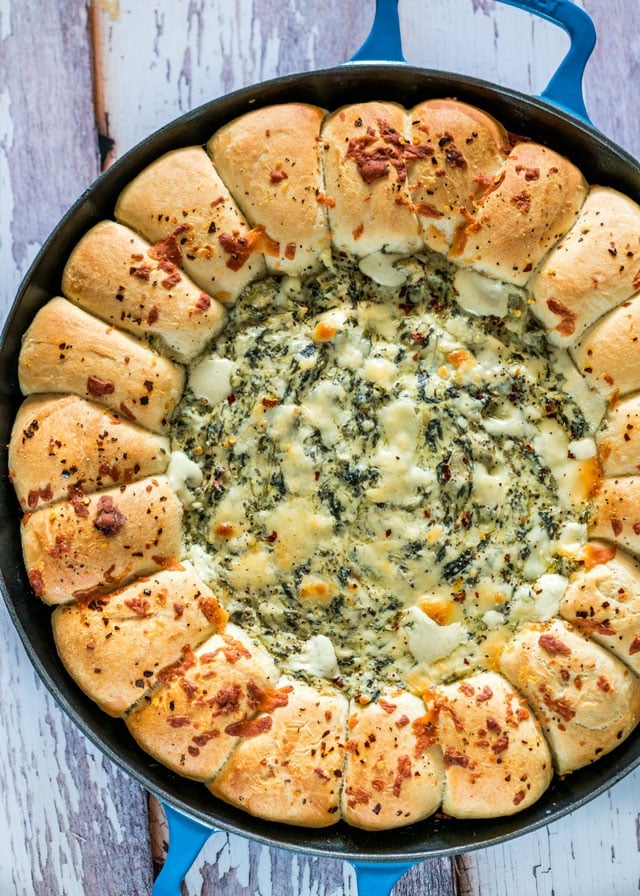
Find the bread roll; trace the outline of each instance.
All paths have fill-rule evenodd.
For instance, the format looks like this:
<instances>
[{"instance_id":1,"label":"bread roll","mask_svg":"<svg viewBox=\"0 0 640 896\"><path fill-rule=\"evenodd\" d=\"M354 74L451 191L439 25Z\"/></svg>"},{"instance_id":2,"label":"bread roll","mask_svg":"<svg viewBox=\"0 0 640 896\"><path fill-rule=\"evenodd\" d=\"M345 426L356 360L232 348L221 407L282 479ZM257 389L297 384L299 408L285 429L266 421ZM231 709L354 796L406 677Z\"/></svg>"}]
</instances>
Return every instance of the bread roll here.
<instances>
[{"instance_id":1,"label":"bread roll","mask_svg":"<svg viewBox=\"0 0 640 896\"><path fill-rule=\"evenodd\" d=\"M217 773L239 739L231 733L235 726L273 704L278 705L288 702L288 689L278 691L274 687L279 674L268 652L256 646L238 627L228 625L223 633L212 636L194 652L189 665L183 663L168 675L163 675L163 687L145 695L142 701L125 719L129 730L145 751L176 772L196 780L208 781Z\"/></svg>"},{"instance_id":2,"label":"bread roll","mask_svg":"<svg viewBox=\"0 0 640 896\"><path fill-rule=\"evenodd\" d=\"M125 421L94 404L74 395L45 395L31 395L21 405L13 425L8 454L9 474L22 508L27 512L68 497L70 489L81 489L87 493L163 473L167 468L170 456L169 440L165 437L151 433Z\"/></svg>"},{"instance_id":3,"label":"bread roll","mask_svg":"<svg viewBox=\"0 0 640 896\"><path fill-rule=\"evenodd\" d=\"M319 107L298 103L289 103L256 110L245 114L219 129L207 144L207 148L219 174L231 192L240 209L252 226L260 226L280 246L277 255L265 257L268 271L301 277L318 268L322 257L329 251L329 230L326 209L321 200L324 188L319 152L319 134L325 111Z\"/></svg>"},{"instance_id":4,"label":"bread roll","mask_svg":"<svg viewBox=\"0 0 640 896\"><path fill-rule=\"evenodd\" d=\"M214 795L252 814L268 820L309 827L325 827L338 821L348 701L337 692L320 693L316 688L283 677L278 684L278 690L291 687L287 703L236 726L233 730L241 739L221 771L209 786Z\"/></svg>"},{"instance_id":5,"label":"bread roll","mask_svg":"<svg viewBox=\"0 0 640 896\"><path fill-rule=\"evenodd\" d=\"M181 362L187 362L204 349L208 342L223 329L227 316L223 307L188 279L177 267L178 256L167 257L164 249L150 246L129 229L112 221L102 221L91 229L75 247L64 269L62 287L64 295L87 311L141 338L159 342L159 349Z\"/></svg>"},{"instance_id":6,"label":"bread roll","mask_svg":"<svg viewBox=\"0 0 640 896\"><path fill-rule=\"evenodd\" d=\"M640 354L640 297L625 302L604 316L583 334L571 351L577 367L591 387L609 400L637 391L639 386Z\"/></svg>"},{"instance_id":7,"label":"bread roll","mask_svg":"<svg viewBox=\"0 0 640 896\"><path fill-rule=\"evenodd\" d=\"M456 232L465 222L465 216L472 212L474 203L495 186L509 149L508 135L500 123L484 112L470 105L451 99L431 99L417 105L410 112L412 144L419 145L427 142L433 149L433 154L410 161L408 165L408 174L412 200L422 225L425 243L432 249L446 255Z\"/></svg>"},{"instance_id":8,"label":"bread roll","mask_svg":"<svg viewBox=\"0 0 640 896\"><path fill-rule=\"evenodd\" d=\"M420 150L431 153L431 146L415 147L408 137L408 115L402 107L393 103L371 102L352 105L338 110L325 120L322 130L323 165L332 241L336 250L360 257L376 252L407 254L418 251L422 248L421 228L412 204L407 181L407 164Z\"/></svg>"},{"instance_id":9,"label":"bread roll","mask_svg":"<svg viewBox=\"0 0 640 896\"><path fill-rule=\"evenodd\" d=\"M528 699L541 722L552 752L558 774L567 774L592 762L614 749L632 731L640 717L640 680L624 665L603 648L578 634L560 619L545 623L531 624L520 631L506 646L500 661L501 671Z\"/></svg>"},{"instance_id":10,"label":"bread roll","mask_svg":"<svg viewBox=\"0 0 640 896\"><path fill-rule=\"evenodd\" d=\"M602 429L597 436L598 452L604 476L610 478L627 475L640 475L640 391L610 406Z\"/></svg>"},{"instance_id":11,"label":"bread roll","mask_svg":"<svg viewBox=\"0 0 640 896\"><path fill-rule=\"evenodd\" d=\"M552 343L566 345L572 343L603 314L630 298L640 287L640 206L624 195L610 188L596 186L591 188L574 226L544 260L532 280L533 311L548 329Z\"/></svg>"},{"instance_id":12,"label":"bread roll","mask_svg":"<svg viewBox=\"0 0 640 896\"><path fill-rule=\"evenodd\" d=\"M435 743L435 730L423 701L404 690L388 691L375 702L362 707L354 700L350 708L342 800L342 817L351 825L369 830L384 830L415 822L432 814L439 806L442 800L444 777L441 753Z\"/></svg>"},{"instance_id":13,"label":"bread roll","mask_svg":"<svg viewBox=\"0 0 640 896\"><path fill-rule=\"evenodd\" d=\"M523 810L539 799L550 783L553 767L548 747L535 718L518 692L496 673L484 672L438 689L436 700L438 711L437 737L443 752L446 783L442 808L444 812L457 818L483 818L507 816Z\"/></svg>"},{"instance_id":14,"label":"bread roll","mask_svg":"<svg viewBox=\"0 0 640 896\"><path fill-rule=\"evenodd\" d=\"M608 540L625 547L634 554L640 556L640 475L619 478L603 479L594 497L591 519L589 523L589 534L591 538Z\"/></svg>"},{"instance_id":15,"label":"bread roll","mask_svg":"<svg viewBox=\"0 0 640 896\"><path fill-rule=\"evenodd\" d=\"M450 254L454 261L499 279L522 286L526 284L535 268L552 246L562 238L575 222L587 192L587 185L580 171L565 158L537 143L521 142L513 148L501 172L499 183L476 202L474 213L456 235Z\"/></svg>"},{"instance_id":16,"label":"bread roll","mask_svg":"<svg viewBox=\"0 0 640 896\"><path fill-rule=\"evenodd\" d=\"M169 152L147 167L122 191L115 208L115 218L139 233L156 246L156 250L169 257L202 289L225 305L233 304L245 286L266 273L262 250L276 251L260 232L251 231L204 149L200 147L186 147Z\"/></svg>"},{"instance_id":17,"label":"bread roll","mask_svg":"<svg viewBox=\"0 0 640 896\"><path fill-rule=\"evenodd\" d=\"M79 488L74 489L70 499L38 510L26 517L21 531L24 559L30 583L36 595L50 605L75 599L81 600L113 590L138 576L150 574L172 563L181 553L182 505L165 477L158 477L87 495Z\"/></svg>"},{"instance_id":18,"label":"bread roll","mask_svg":"<svg viewBox=\"0 0 640 896\"><path fill-rule=\"evenodd\" d=\"M561 602L560 612L565 619L608 649L640 675L640 562L622 551L617 551L606 561L579 572L573 577Z\"/></svg>"},{"instance_id":19,"label":"bread roll","mask_svg":"<svg viewBox=\"0 0 640 896\"><path fill-rule=\"evenodd\" d=\"M23 394L44 393L72 393L106 406L128 421L160 433L168 430L171 415L182 394L185 378L184 370L142 343L108 325L62 298L58 297L51 300L39 311L25 334L19 360L19 379Z\"/></svg>"},{"instance_id":20,"label":"bread roll","mask_svg":"<svg viewBox=\"0 0 640 896\"><path fill-rule=\"evenodd\" d=\"M57 650L68 672L76 682L104 711L113 716L120 716L161 681L176 678L194 662L192 649L215 632L225 628L226 615L213 594L187 568L160 572L148 578L138 580L118 591L58 607L52 615L53 632Z\"/></svg>"}]
</instances>

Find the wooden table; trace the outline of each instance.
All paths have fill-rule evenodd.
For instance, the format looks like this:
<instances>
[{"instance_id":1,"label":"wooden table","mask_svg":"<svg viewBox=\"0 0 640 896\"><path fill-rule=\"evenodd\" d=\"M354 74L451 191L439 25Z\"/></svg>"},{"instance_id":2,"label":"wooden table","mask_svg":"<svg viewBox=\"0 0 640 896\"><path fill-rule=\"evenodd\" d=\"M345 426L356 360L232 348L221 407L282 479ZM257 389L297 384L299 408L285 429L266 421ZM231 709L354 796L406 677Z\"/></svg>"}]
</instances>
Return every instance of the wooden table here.
<instances>
[{"instance_id":1,"label":"wooden table","mask_svg":"<svg viewBox=\"0 0 640 896\"><path fill-rule=\"evenodd\" d=\"M338 64L349 58L365 38L373 16L373 0L326 0L318 5L299 0L92 0L0 0L0 316L5 317L18 285L43 240L66 209L109 162L164 123L210 99L240 87L282 74ZM154 872L148 795L99 753L58 709L32 669L2 603L0 607L0 770L0 896L144 896L151 893ZM563 894L626 896L640 887L640 774L638 770L610 791L567 818L507 844L425 864L412 870L396 887L396 896L481 896ZM405 56L414 64L477 76L530 93L540 92L568 45L563 33L549 24L489 0L405 0L401 3ZM341 862L301 857L251 844L235 836L216 834L211 838L185 880L184 896L281 896L347 896L356 893L352 870ZM586 72L586 102L596 127L640 158L640 9L636 0L582 0L597 25L600 41Z\"/></svg>"}]
</instances>

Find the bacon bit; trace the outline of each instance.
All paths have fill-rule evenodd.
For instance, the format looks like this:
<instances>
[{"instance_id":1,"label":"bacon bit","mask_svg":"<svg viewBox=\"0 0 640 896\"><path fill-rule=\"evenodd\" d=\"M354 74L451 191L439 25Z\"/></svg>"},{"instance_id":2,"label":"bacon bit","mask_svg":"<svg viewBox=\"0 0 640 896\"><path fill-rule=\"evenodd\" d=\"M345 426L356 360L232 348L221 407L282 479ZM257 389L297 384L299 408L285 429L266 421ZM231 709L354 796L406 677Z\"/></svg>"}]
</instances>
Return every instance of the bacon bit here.
<instances>
[{"instance_id":1,"label":"bacon bit","mask_svg":"<svg viewBox=\"0 0 640 896\"><path fill-rule=\"evenodd\" d=\"M444 755L444 761L445 767L458 766L465 768L469 768L469 758L451 748L446 748Z\"/></svg>"},{"instance_id":2,"label":"bacon bit","mask_svg":"<svg viewBox=\"0 0 640 896\"><path fill-rule=\"evenodd\" d=\"M229 736L247 738L257 736L271 729L273 722L271 715L266 715L255 719L245 719L227 726L224 730Z\"/></svg>"},{"instance_id":3,"label":"bacon bit","mask_svg":"<svg viewBox=\"0 0 640 896\"><path fill-rule=\"evenodd\" d=\"M174 613L174 618L177 619L181 618L184 613L185 608L183 603L178 601L174 601L173 605Z\"/></svg>"},{"instance_id":4,"label":"bacon bit","mask_svg":"<svg viewBox=\"0 0 640 896\"><path fill-rule=\"evenodd\" d=\"M635 636L629 648L629 655L633 655L640 652L640 636Z\"/></svg>"},{"instance_id":5,"label":"bacon bit","mask_svg":"<svg viewBox=\"0 0 640 896\"><path fill-rule=\"evenodd\" d=\"M582 550L580 556L586 570L589 570L600 564L604 564L615 558L617 551L617 546L613 545L600 545L589 543Z\"/></svg>"},{"instance_id":6,"label":"bacon bit","mask_svg":"<svg viewBox=\"0 0 640 896\"><path fill-rule=\"evenodd\" d=\"M614 536L618 536L622 533L623 529L623 524L620 520L616 518L611 518L611 526Z\"/></svg>"},{"instance_id":7,"label":"bacon bit","mask_svg":"<svg viewBox=\"0 0 640 896\"><path fill-rule=\"evenodd\" d=\"M410 718L404 714L396 720L395 725L398 728L402 728L407 726L410 722Z\"/></svg>"},{"instance_id":8,"label":"bacon bit","mask_svg":"<svg viewBox=\"0 0 640 896\"><path fill-rule=\"evenodd\" d=\"M513 802L514 805L517 806L525 799L526 794L524 790L520 790L514 795Z\"/></svg>"},{"instance_id":9,"label":"bacon bit","mask_svg":"<svg viewBox=\"0 0 640 896\"><path fill-rule=\"evenodd\" d=\"M180 247L176 237L185 230L189 229L190 225L183 225L165 238L155 243L148 251L149 256L159 261L167 261L176 266L180 266L182 262L182 255Z\"/></svg>"},{"instance_id":10,"label":"bacon bit","mask_svg":"<svg viewBox=\"0 0 640 896\"><path fill-rule=\"evenodd\" d=\"M190 717L182 715L184 716L171 716L166 719L167 723L170 727L175 728L179 728L187 726L191 724Z\"/></svg>"},{"instance_id":11,"label":"bacon bit","mask_svg":"<svg viewBox=\"0 0 640 896\"><path fill-rule=\"evenodd\" d=\"M235 712L239 709L242 690L239 684L236 683L232 685L226 685L221 688L212 699L212 704L217 707L216 716L229 714Z\"/></svg>"},{"instance_id":12,"label":"bacon bit","mask_svg":"<svg viewBox=\"0 0 640 896\"><path fill-rule=\"evenodd\" d=\"M280 252L280 244L267 236L264 225L257 225L243 237L236 232L234 234L224 233L219 236L219 242L222 248L230 257L225 265L233 271L239 271L253 253L262 253L276 258Z\"/></svg>"},{"instance_id":13,"label":"bacon bit","mask_svg":"<svg viewBox=\"0 0 640 896\"><path fill-rule=\"evenodd\" d=\"M420 202L415 207L416 212L422 217L438 219L443 217L443 214L434 205L424 202Z\"/></svg>"},{"instance_id":14,"label":"bacon bit","mask_svg":"<svg viewBox=\"0 0 640 896\"><path fill-rule=\"evenodd\" d=\"M410 779L412 775L412 767L410 757L407 755L401 755L397 761L397 774L393 786L393 794L396 798L400 796L403 781Z\"/></svg>"},{"instance_id":15,"label":"bacon bit","mask_svg":"<svg viewBox=\"0 0 640 896\"><path fill-rule=\"evenodd\" d=\"M497 755L507 750L509 745L509 739L507 735L503 735L499 738L498 738L491 748L493 753Z\"/></svg>"},{"instance_id":16,"label":"bacon bit","mask_svg":"<svg viewBox=\"0 0 640 896\"><path fill-rule=\"evenodd\" d=\"M178 560L174 557L165 557L158 555L153 555L151 559L159 567L166 570L178 571L182 571L184 568Z\"/></svg>"},{"instance_id":17,"label":"bacon bit","mask_svg":"<svg viewBox=\"0 0 640 896\"><path fill-rule=\"evenodd\" d=\"M418 345L424 345L428 338L422 333L418 333L417 331L414 333L410 333L409 338Z\"/></svg>"},{"instance_id":18,"label":"bacon bit","mask_svg":"<svg viewBox=\"0 0 640 896\"><path fill-rule=\"evenodd\" d=\"M134 276L139 279L146 281L149 281L151 272L151 266L145 263L137 266L131 266L129 270L130 276Z\"/></svg>"},{"instance_id":19,"label":"bacon bit","mask_svg":"<svg viewBox=\"0 0 640 896\"><path fill-rule=\"evenodd\" d=\"M436 731L436 727L438 719L438 709L433 707L426 715L414 720L412 724L412 730L416 740L414 751L414 756L417 758L427 752L436 742L437 738Z\"/></svg>"},{"instance_id":20,"label":"bacon bit","mask_svg":"<svg viewBox=\"0 0 640 896\"><path fill-rule=\"evenodd\" d=\"M528 191L524 190L519 193L514 195L511 201L518 209L518 210L524 214L528 214L531 209L531 195Z\"/></svg>"},{"instance_id":21,"label":"bacon bit","mask_svg":"<svg viewBox=\"0 0 640 896\"><path fill-rule=\"evenodd\" d=\"M451 167L461 169L459 170L464 170L468 167L466 159L460 150L451 142L445 149L445 160Z\"/></svg>"},{"instance_id":22,"label":"bacon bit","mask_svg":"<svg viewBox=\"0 0 640 896\"><path fill-rule=\"evenodd\" d=\"M387 177L392 167L395 169L398 183L404 183L407 177L407 163L432 156L435 149L429 144L415 144L407 143L397 130L384 121L378 119L379 137L371 126L365 134L350 139L345 157L353 160L363 181L368 185L379 179Z\"/></svg>"},{"instance_id":23,"label":"bacon bit","mask_svg":"<svg viewBox=\"0 0 640 896\"><path fill-rule=\"evenodd\" d=\"M561 698L554 699L550 693L546 689L544 684L539 684L539 690L541 691L545 705L550 709L555 712L565 721L569 721L574 718L576 712L567 699Z\"/></svg>"},{"instance_id":24,"label":"bacon bit","mask_svg":"<svg viewBox=\"0 0 640 896\"><path fill-rule=\"evenodd\" d=\"M538 180L540 176L540 172L539 168L529 168L525 166L521 165L516 165L515 170L518 174L524 171L524 176L526 181L530 182Z\"/></svg>"},{"instance_id":25,"label":"bacon bit","mask_svg":"<svg viewBox=\"0 0 640 896\"><path fill-rule=\"evenodd\" d=\"M114 503L112 497L103 495L99 500L97 506L97 513L93 523L94 527L105 535L110 537L118 534L126 523L127 519L120 511Z\"/></svg>"},{"instance_id":26,"label":"bacon bit","mask_svg":"<svg viewBox=\"0 0 640 896\"><path fill-rule=\"evenodd\" d=\"M220 731L213 729L194 736L192 738L192 742L198 747L205 747L207 743L211 740L216 738L220 736Z\"/></svg>"},{"instance_id":27,"label":"bacon bit","mask_svg":"<svg viewBox=\"0 0 640 896\"><path fill-rule=\"evenodd\" d=\"M553 655L561 654L570 655L572 652L568 645L567 645L553 635L548 633L541 635L538 640L540 645L548 654Z\"/></svg>"},{"instance_id":28,"label":"bacon bit","mask_svg":"<svg viewBox=\"0 0 640 896\"><path fill-rule=\"evenodd\" d=\"M606 677L601 675L598 678L596 683L598 688L605 693L608 693L612 691L612 685Z\"/></svg>"},{"instance_id":29,"label":"bacon bit","mask_svg":"<svg viewBox=\"0 0 640 896\"><path fill-rule=\"evenodd\" d=\"M251 654L241 642L229 637L225 637L225 645L218 648L214 651L201 655L200 659L202 664L206 664L210 663L222 652L227 662L233 665L241 658L250 658Z\"/></svg>"},{"instance_id":30,"label":"bacon bit","mask_svg":"<svg viewBox=\"0 0 640 896\"><path fill-rule=\"evenodd\" d=\"M323 781L327 781L331 780L330 776L323 768L317 767L313 769L313 773Z\"/></svg>"},{"instance_id":31,"label":"bacon bit","mask_svg":"<svg viewBox=\"0 0 640 896\"><path fill-rule=\"evenodd\" d=\"M210 624L215 626L217 630L222 630L225 626L227 621L228 615L215 598L203 597L199 599L198 604L200 610Z\"/></svg>"},{"instance_id":32,"label":"bacon bit","mask_svg":"<svg viewBox=\"0 0 640 896\"><path fill-rule=\"evenodd\" d=\"M353 230L352 235L355 241L358 241L361 237L364 231L364 225L362 222L357 228Z\"/></svg>"},{"instance_id":33,"label":"bacon bit","mask_svg":"<svg viewBox=\"0 0 640 896\"><path fill-rule=\"evenodd\" d=\"M371 799L369 795L363 788L354 788L350 786L345 789L346 794L353 799L348 801L349 808L352 808L359 804L367 805Z\"/></svg>"},{"instance_id":34,"label":"bacon bit","mask_svg":"<svg viewBox=\"0 0 640 896\"><path fill-rule=\"evenodd\" d=\"M491 699L493 695L492 689L487 685L486 685L476 698L476 703L480 703L485 702Z\"/></svg>"},{"instance_id":35,"label":"bacon bit","mask_svg":"<svg viewBox=\"0 0 640 896\"><path fill-rule=\"evenodd\" d=\"M89 375L87 378L87 383L86 387L89 394L95 397L102 397L113 394L115 391L115 384L111 381L105 381L93 375Z\"/></svg>"},{"instance_id":36,"label":"bacon bit","mask_svg":"<svg viewBox=\"0 0 640 896\"><path fill-rule=\"evenodd\" d=\"M614 636L616 633L608 620L599 621L595 619L578 617L574 620L576 625L591 632L606 636Z\"/></svg>"},{"instance_id":37,"label":"bacon bit","mask_svg":"<svg viewBox=\"0 0 640 896\"><path fill-rule=\"evenodd\" d=\"M111 465L105 462L104 462L99 465L98 472L98 476L101 478L109 477L114 482L119 482L121 475L119 468L115 463Z\"/></svg>"},{"instance_id":38,"label":"bacon bit","mask_svg":"<svg viewBox=\"0 0 640 896\"><path fill-rule=\"evenodd\" d=\"M206 293L202 292L199 297L195 304L196 310L200 312L205 312L210 308L212 300Z\"/></svg>"},{"instance_id":39,"label":"bacon bit","mask_svg":"<svg viewBox=\"0 0 640 896\"><path fill-rule=\"evenodd\" d=\"M274 184L278 184L289 177L286 171L280 169L278 170L274 170L270 172L270 182Z\"/></svg>"},{"instance_id":40,"label":"bacon bit","mask_svg":"<svg viewBox=\"0 0 640 896\"><path fill-rule=\"evenodd\" d=\"M37 597L42 598L45 592L45 586L43 577L41 572L37 569L33 569L28 571L28 579L32 589Z\"/></svg>"},{"instance_id":41,"label":"bacon bit","mask_svg":"<svg viewBox=\"0 0 640 896\"><path fill-rule=\"evenodd\" d=\"M27 504L30 509L34 509L40 500L47 502L52 499L53 495L51 484L47 484L44 488L37 490L33 490L28 493Z\"/></svg>"},{"instance_id":42,"label":"bacon bit","mask_svg":"<svg viewBox=\"0 0 640 896\"><path fill-rule=\"evenodd\" d=\"M380 779L373 779L371 783L372 788L378 792L382 792L385 788L385 782Z\"/></svg>"},{"instance_id":43,"label":"bacon bit","mask_svg":"<svg viewBox=\"0 0 640 896\"><path fill-rule=\"evenodd\" d=\"M486 720L486 726L489 731L496 733L501 731L501 725L494 717L490 716Z\"/></svg>"},{"instance_id":44,"label":"bacon bit","mask_svg":"<svg viewBox=\"0 0 640 896\"><path fill-rule=\"evenodd\" d=\"M475 688L467 681L463 681L459 686L458 690L466 696L469 697L473 696L475 692Z\"/></svg>"},{"instance_id":45,"label":"bacon bit","mask_svg":"<svg viewBox=\"0 0 640 896\"><path fill-rule=\"evenodd\" d=\"M263 687L259 685L251 678L247 684L247 691L248 703L251 708L259 712L271 713L276 709L288 705L289 698L289 694L293 691L293 687L289 685L279 688Z\"/></svg>"},{"instance_id":46,"label":"bacon bit","mask_svg":"<svg viewBox=\"0 0 640 896\"><path fill-rule=\"evenodd\" d=\"M70 543L64 535L58 534L55 539L55 545L48 549L47 552L52 558L59 559L70 552Z\"/></svg>"},{"instance_id":47,"label":"bacon bit","mask_svg":"<svg viewBox=\"0 0 640 896\"><path fill-rule=\"evenodd\" d=\"M291 261L295 259L297 248L296 243L291 242L286 245L284 254L287 259Z\"/></svg>"},{"instance_id":48,"label":"bacon bit","mask_svg":"<svg viewBox=\"0 0 640 896\"><path fill-rule=\"evenodd\" d=\"M141 617L147 616L150 605L149 601L145 598L136 597L124 600L125 605L135 614Z\"/></svg>"},{"instance_id":49,"label":"bacon bit","mask_svg":"<svg viewBox=\"0 0 640 896\"><path fill-rule=\"evenodd\" d=\"M568 309L554 298L547 300L547 306L552 314L559 316L562 319L555 329L563 336L571 336L575 331L576 314Z\"/></svg>"},{"instance_id":50,"label":"bacon bit","mask_svg":"<svg viewBox=\"0 0 640 896\"><path fill-rule=\"evenodd\" d=\"M71 504L76 515L83 518L88 517L89 514L88 503L83 490L80 484L69 485L67 489L67 493Z\"/></svg>"},{"instance_id":51,"label":"bacon bit","mask_svg":"<svg viewBox=\"0 0 640 896\"><path fill-rule=\"evenodd\" d=\"M381 697L378 702L380 706L386 713L390 714L394 712L397 708L397 704L395 704L387 700L383 697Z\"/></svg>"},{"instance_id":52,"label":"bacon bit","mask_svg":"<svg viewBox=\"0 0 640 896\"><path fill-rule=\"evenodd\" d=\"M191 646L187 644L183 646L182 651L184 655L183 659L161 669L158 673L157 677L160 682L165 685L169 685L175 680L184 676L189 669L196 665L196 659Z\"/></svg>"},{"instance_id":53,"label":"bacon bit","mask_svg":"<svg viewBox=\"0 0 640 896\"><path fill-rule=\"evenodd\" d=\"M271 408L275 407L279 404L279 400L265 397L261 399L262 406L266 408Z\"/></svg>"},{"instance_id":54,"label":"bacon bit","mask_svg":"<svg viewBox=\"0 0 640 896\"><path fill-rule=\"evenodd\" d=\"M161 281L161 285L166 288L169 289L173 288L182 278L180 272L175 270Z\"/></svg>"},{"instance_id":55,"label":"bacon bit","mask_svg":"<svg viewBox=\"0 0 640 896\"><path fill-rule=\"evenodd\" d=\"M319 191L317 194L317 200L318 204L328 206L326 207L334 208L336 204L336 200Z\"/></svg>"}]
</instances>

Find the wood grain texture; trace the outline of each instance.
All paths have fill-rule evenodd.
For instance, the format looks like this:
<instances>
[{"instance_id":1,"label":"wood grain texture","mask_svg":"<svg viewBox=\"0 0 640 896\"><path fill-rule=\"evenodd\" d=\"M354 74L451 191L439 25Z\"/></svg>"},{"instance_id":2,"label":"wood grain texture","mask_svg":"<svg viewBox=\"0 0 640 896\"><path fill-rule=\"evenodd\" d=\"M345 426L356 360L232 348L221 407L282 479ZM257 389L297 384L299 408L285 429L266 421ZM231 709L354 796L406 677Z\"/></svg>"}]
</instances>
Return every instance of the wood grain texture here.
<instances>
[{"instance_id":1,"label":"wood grain texture","mask_svg":"<svg viewBox=\"0 0 640 896\"><path fill-rule=\"evenodd\" d=\"M328 0L315 6L301 0L157 0L152 4L123 0L55 0L0 0L0 319L4 316L27 266L54 223L100 171L100 149L114 159L151 132L178 115L231 90L284 74L335 65L349 58L367 34L373 14L374 0ZM0 791L0 896L151 896L153 868L146 794L99 753L62 714L35 675L3 606L0 610L0 757L2 780ZM506 844L416 866L395 886L395 896L546 896L566 894L625 896L640 889L640 774L638 770L605 794L563 820ZM566 49L567 39L556 27L491 0L400 0L405 58L422 66L473 75L530 93L540 92ZM353 869L341 862L294 855L217 833L207 843L183 884L183 896L356 896ZM595 124L612 139L640 158L639 80L640 10L636 0L579 0L595 20L600 39L585 76L586 103Z\"/></svg>"}]
</instances>

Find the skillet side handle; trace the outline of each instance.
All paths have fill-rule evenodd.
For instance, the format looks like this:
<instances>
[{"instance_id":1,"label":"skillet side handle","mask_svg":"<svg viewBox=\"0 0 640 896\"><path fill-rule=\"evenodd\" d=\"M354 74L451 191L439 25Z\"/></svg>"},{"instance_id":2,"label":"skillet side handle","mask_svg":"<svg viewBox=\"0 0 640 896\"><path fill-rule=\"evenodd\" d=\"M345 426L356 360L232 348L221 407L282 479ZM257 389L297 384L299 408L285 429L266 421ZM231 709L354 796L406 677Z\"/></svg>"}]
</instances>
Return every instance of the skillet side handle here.
<instances>
[{"instance_id":1,"label":"skillet side handle","mask_svg":"<svg viewBox=\"0 0 640 896\"><path fill-rule=\"evenodd\" d=\"M571 43L568 51L547 86L541 94L542 98L583 120L588 124L592 123L587 112L583 95L582 87L585 68L596 42L596 31L592 20L587 12L570 0L499 0L503 3L537 15L563 28L570 37Z\"/></svg>"},{"instance_id":2,"label":"skillet side handle","mask_svg":"<svg viewBox=\"0 0 640 896\"><path fill-rule=\"evenodd\" d=\"M175 810L166 804L162 804L169 827L169 847L166 860L153 886L152 896L181 896L181 885L183 880L205 843L216 830L193 819Z\"/></svg>"},{"instance_id":3,"label":"skillet side handle","mask_svg":"<svg viewBox=\"0 0 640 896\"><path fill-rule=\"evenodd\" d=\"M351 862L356 875L358 896L390 896L391 892L398 881L415 863L388 863L366 862ZM424 896L429 896L425 892Z\"/></svg>"},{"instance_id":4,"label":"skillet side handle","mask_svg":"<svg viewBox=\"0 0 640 896\"><path fill-rule=\"evenodd\" d=\"M398 0L376 0L376 6L374 20L369 34L362 46L352 57L350 61L373 61L406 62L403 55L398 5Z\"/></svg>"}]
</instances>

